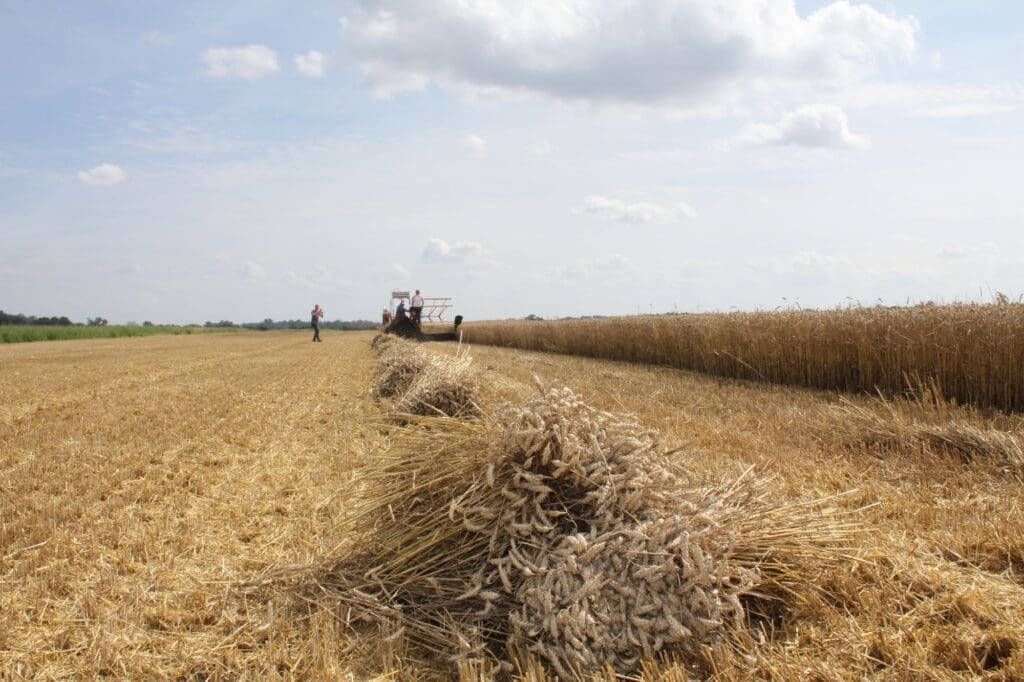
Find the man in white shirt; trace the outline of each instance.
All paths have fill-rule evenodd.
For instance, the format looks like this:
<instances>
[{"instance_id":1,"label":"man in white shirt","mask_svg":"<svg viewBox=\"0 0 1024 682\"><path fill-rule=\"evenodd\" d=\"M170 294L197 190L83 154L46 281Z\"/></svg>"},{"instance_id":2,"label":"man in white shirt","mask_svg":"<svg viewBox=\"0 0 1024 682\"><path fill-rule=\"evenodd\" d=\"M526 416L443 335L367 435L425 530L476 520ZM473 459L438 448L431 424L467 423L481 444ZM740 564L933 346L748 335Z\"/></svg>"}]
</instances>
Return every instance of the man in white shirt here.
<instances>
[{"instance_id":1,"label":"man in white shirt","mask_svg":"<svg viewBox=\"0 0 1024 682\"><path fill-rule=\"evenodd\" d=\"M424 305L420 290L416 290L411 299L409 312L413 321L419 326L422 310Z\"/></svg>"}]
</instances>

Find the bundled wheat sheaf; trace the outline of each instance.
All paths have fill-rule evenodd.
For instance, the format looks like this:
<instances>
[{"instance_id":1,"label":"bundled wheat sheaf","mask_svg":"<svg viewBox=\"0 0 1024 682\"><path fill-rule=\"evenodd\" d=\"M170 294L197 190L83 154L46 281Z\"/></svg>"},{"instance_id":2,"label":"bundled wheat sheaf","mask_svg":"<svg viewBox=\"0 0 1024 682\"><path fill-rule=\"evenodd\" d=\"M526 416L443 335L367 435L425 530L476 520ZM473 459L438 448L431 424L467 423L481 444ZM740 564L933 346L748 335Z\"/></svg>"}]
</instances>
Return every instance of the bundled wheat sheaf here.
<instances>
[{"instance_id":1,"label":"bundled wheat sheaf","mask_svg":"<svg viewBox=\"0 0 1024 682\"><path fill-rule=\"evenodd\" d=\"M374 392L376 398L396 398L395 410L401 414L412 415L463 417L479 415L477 378L472 366L472 360L466 353L458 353L454 357L438 356L425 352L415 343L380 334L371 341L371 346L379 353L377 365L378 374Z\"/></svg>"},{"instance_id":2,"label":"bundled wheat sheaf","mask_svg":"<svg viewBox=\"0 0 1024 682\"><path fill-rule=\"evenodd\" d=\"M348 607L348 613L376 623L389 633L457 662L478 659L502 662L510 649L525 649L545 661L558 676L572 678L609 667L627 673L668 647L682 655L695 655L701 646L715 643L744 620L740 598L757 586L785 583L785 557L793 558L841 532L804 507L782 511L768 507L756 479L746 476L729 485L702 488L671 468L655 434L629 419L592 409L568 389L541 389L540 396L488 423L426 418L396 433L394 445L359 482L366 494L350 520L362 551L339 563L323 584Z\"/></svg>"},{"instance_id":3,"label":"bundled wheat sheaf","mask_svg":"<svg viewBox=\"0 0 1024 682\"><path fill-rule=\"evenodd\" d=\"M446 358L431 356L423 369L413 380L397 404L396 409L401 413L414 415L462 417L479 415L476 381L469 356L463 354L452 358Z\"/></svg>"},{"instance_id":4,"label":"bundled wheat sheaf","mask_svg":"<svg viewBox=\"0 0 1024 682\"><path fill-rule=\"evenodd\" d=\"M404 393L423 372L430 362L430 357L418 347L410 343L398 340L393 337L382 335L374 339L374 347L379 353L377 364L377 378L373 393L377 398L393 397ZM384 339L377 343L377 338Z\"/></svg>"},{"instance_id":5,"label":"bundled wheat sheaf","mask_svg":"<svg viewBox=\"0 0 1024 682\"><path fill-rule=\"evenodd\" d=\"M395 342L396 338L391 335L380 333L376 333L370 342L371 348L379 352Z\"/></svg>"}]
</instances>

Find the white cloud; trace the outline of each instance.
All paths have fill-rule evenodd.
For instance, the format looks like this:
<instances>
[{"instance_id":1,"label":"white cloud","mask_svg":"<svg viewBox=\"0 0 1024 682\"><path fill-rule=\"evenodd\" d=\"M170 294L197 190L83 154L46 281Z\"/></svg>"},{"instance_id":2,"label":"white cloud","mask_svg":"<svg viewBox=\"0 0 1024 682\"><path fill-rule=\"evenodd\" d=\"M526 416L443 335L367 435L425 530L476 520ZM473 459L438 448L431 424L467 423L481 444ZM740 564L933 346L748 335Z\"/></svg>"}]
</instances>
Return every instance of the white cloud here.
<instances>
[{"instance_id":1,"label":"white cloud","mask_svg":"<svg viewBox=\"0 0 1024 682\"><path fill-rule=\"evenodd\" d=\"M704 106L710 98L734 97L751 89L810 83L837 86L860 80L888 63L909 61L916 49L917 20L885 14L870 6L838 0L804 17L799 15L792 0L650 0L640 3L626 0L524 1L517 3L401 0L356 0L340 24L371 88L382 94L409 89L421 89L430 81L471 91L533 92L567 100L635 102L670 100Z\"/></svg>"},{"instance_id":2,"label":"white cloud","mask_svg":"<svg viewBox=\"0 0 1024 682\"><path fill-rule=\"evenodd\" d=\"M262 280L266 278L266 271L262 266L252 261L246 261L242 268L242 273L245 277L256 280Z\"/></svg>"},{"instance_id":3,"label":"white cloud","mask_svg":"<svg viewBox=\"0 0 1024 682\"><path fill-rule=\"evenodd\" d=\"M393 272L404 279L411 279L412 275L402 264L397 263L393 263L392 268Z\"/></svg>"},{"instance_id":4,"label":"white cloud","mask_svg":"<svg viewBox=\"0 0 1024 682\"><path fill-rule=\"evenodd\" d=\"M205 50L202 55L202 60L205 66L205 74L210 77L219 79L230 78L239 78L247 80L256 80L275 72L279 70L277 57L275 52L266 46L257 44L251 44L246 46L233 48L218 47Z\"/></svg>"},{"instance_id":5,"label":"white cloud","mask_svg":"<svg viewBox=\"0 0 1024 682\"><path fill-rule=\"evenodd\" d=\"M767 259L748 259L745 264L750 268L771 272L775 277L775 281L787 284L811 287L828 284L838 281L854 282L864 274L863 270L847 257L822 254L812 250L801 250L792 255Z\"/></svg>"},{"instance_id":6,"label":"white cloud","mask_svg":"<svg viewBox=\"0 0 1024 682\"><path fill-rule=\"evenodd\" d=\"M966 103L924 107L915 112L917 115L927 118L960 118L984 116L1011 112L1020 108L1020 103L998 103L994 102L986 103Z\"/></svg>"},{"instance_id":7,"label":"white cloud","mask_svg":"<svg viewBox=\"0 0 1024 682\"><path fill-rule=\"evenodd\" d=\"M819 148L862 148L868 143L867 138L851 132L847 115L841 108L831 105L811 105L787 113L775 124L756 123L747 125L733 144L757 146L762 145L786 145Z\"/></svg>"},{"instance_id":8,"label":"white cloud","mask_svg":"<svg viewBox=\"0 0 1024 682\"><path fill-rule=\"evenodd\" d=\"M341 277L323 265L317 265L313 267L306 267L298 271L291 269L287 270L282 277L282 280L290 284L317 291L324 292L337 291L344 288L349 288L353 285L352 281ZM262 274L258 278L263 279Z\"/></svg>"},{"instance_id":9,"label":"white cloud","mask_svg":"<svg viewBox=\"0 0 1024 682\"><path fill-rule=\"evenodd\" d=\"M692 219L697 217L697 212L688 204L684 202L680 202L676 204L675 209L676 213L681 216Z\"/></svg>"},{"instance_id":10,"label":"white cloud","mask_svg":"<svg viewBox=\"0 0 1024 682\"><path fill-rule=\"evenodd\" d=\"M476 134L468 134L463 140L463 142L467 148L477 155L482 155L486 153L487 149L487 140L484 138Z\"/></svg>"},{"instance_id":11,"label":"white cloud","mask_svg":"<svg viewBox=\"0 0 1024 682\"><path fill-rule=\"evenodd\" d=\"M158 30L154 29L143 33L141 37L144 42L157 46L166 46L170 45L174 42L172 37Z\"/></svg>"},{"instance_id":12,"label":"white cloud","mask_svg":"<svg viewBox=\"0 0 1024 682\"><path fill-rule=\"evenodd\" d=\"M460 241L450 245L444 240L437 238L431 238L422 252L421 260L425 263L437 263L456 264L477 263L487 260L487 252L479 242Z\"/></svg>"},{"instance_id":13,"label":"white cloud","mask_svg":"<svg viewBox=\"0 0 1024 682\"><path fill-rule=\"evenodd\" d=\"M753 279L768 289L776 285L784 287L779 292L789 292L820 303L836 302L845 297L860 301L880 300L899 303L916 298L923 300L940 296L940 292L962 292L951 294L954 298L972 291L976 292L987 282L992 282L994 274L1001 265L1012 267L1011 261L1002 258L1003 252L997 243L991 241L969 242L949 242L936 246L934 237L920 239L894 234L889 249L836 254L807 249L767 258L747 258L744 263Z\"/></svg>"},{"instance_id":14,"label":"white cloud","mask_svg":"<svg viewBox=\"0 0 1024 682\"><path fill-rule=\"evenodd\" d=\"M540 156L547 156L555 152L556 148L549 142L545 140L533 144L529 146L529 150L535 155Z\"/></svg>"},{"instance_id":15,"label":"white cloud","mask_svg":"<svg viewBox=\"0 0 1024 682\"><path fill-rule=\"evenodd\" d=\"M569 279L582 280L596 275L603 276L610 276L624 274L629 274L637 272L636 266L626 257L620 254L612 254L606 257L586 259L579 259L557 270L556 276L563 279Z\"/></svg>"},{"instance_id":16,"label":"white cloud","mask_svg":"<svg viewBox=\"0 0 1024 682\"><path fill-rule=\"evenodd\" d=\"M991 241L981 241L983 242L965 243L950 243L943 246L938 250L938 256L943 259L950 260L992 260L998 257L1001 251L998 245Z\"/></svg>"},{"instance_id":17,"label":"white cloud","mask_svg":"<svg viewBox=\"0 0 1024 682\"><path fill-rule=\"evenodd\" d=\"M191 126L158 126L154 128L141 122L131 127L140 131L140 136L125 138L124 143L136 149L150 153L161 154L180 154L194 156L216 156L238 151L240 146L238 141Z\"/></svg>"},{"instance_id":18,"label":"white cloud","mask_svg":"<svg viewBox=\"0 0 1024 682\"><path fill-rule=\"evenodd\" d=\"M673 206L663 206L645 202L627 203L620 199L593 195L586 198L584 202L580 207L573 209L573 213L584 215L591 215L605 222L614 222L630 224L664 223L683 218L693 218L697 215L695 210L687 204L681 202Z\"/></svg>"},{"instance_id":19,"label":"white cloud","mask_svg":"<svg viewBox=\"0 0 1024 682\"><path fill-rule=\"evenodd\" d=\"M311 50L303 54L297 54L294 58L294 63L297 70L303 75L312 78L319 78L323 77L327 62L327 58L325 54L316 50Z\"/></svg>"},{"instance_id":20,"label":"white cloud","mask_svg":"<svg viewBox=\"0 0 1024 682\"><path fill-rule=\"evenodd\" d=\"M832 271L839 269L852 269L852 264L848 258L825 255L809 250L802 250L793 256L774 261L774 269L779 274L790 274L803 272Z\"/></svg>"},{"instance_id":21,"label":"white cloud","mask_svg":"<svg viewBox=\"0 0 1024 682\"><path fill-rule=\"evenodd\" d=\"M108 163L104 163L94 167L86 171L79 171L78 176L80 181L88 185L95 186L111 186L119 184L127 180L127 174L123 169L116 165Z\"/></svg>"},{"instance_id":22,"label":"white cloud","mask_svg":"<svg viewBox=\"0 0 1024 682\"><path fill-rule=\"evenodd\" d=\"M1024 108L1024 88L1018 85L990 86L970 86L951 84L863 83L834 94L830 101L846 108L878 108L902 110L907 115L934 118L946 118L982 116L1016 111Z\"/></svg>"}]
</instances>

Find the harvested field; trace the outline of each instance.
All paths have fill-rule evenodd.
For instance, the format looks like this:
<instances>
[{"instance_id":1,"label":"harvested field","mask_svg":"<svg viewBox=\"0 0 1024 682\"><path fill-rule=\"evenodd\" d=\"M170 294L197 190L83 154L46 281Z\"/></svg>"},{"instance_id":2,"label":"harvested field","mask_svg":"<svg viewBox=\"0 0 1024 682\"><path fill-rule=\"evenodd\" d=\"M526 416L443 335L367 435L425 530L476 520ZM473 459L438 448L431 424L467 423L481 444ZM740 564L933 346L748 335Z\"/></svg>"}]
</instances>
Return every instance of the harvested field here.
<instances>
[{"instance_id":1,"label":"harvested field","mask_svg":"<svg viewBox=\"0 0 1024 682\"><path fill-rule=\"evenodd\" d=\"M0 677L36 679L112 677L138 679L268 679L315 675L337 678L349 668L331 615L296 613L287 587L260 591L261 573L271 565L308 564L338 541L331 532L347 503L338 493L358 460L378 440L368 423L377 411L368 393L374 370L366 335L324 334L325 343L313 345L305 334L269 333L41 343L3 347L0 365Z\"/></svg>"},{"instance_id":2,"label":"harvested field","mask_svg":"<svg viewBox=\"0 0 1024 682\"><path fill-rule=\"evenodd\" d=\"M30 344L0 348L0 677L43 679L109 676L134 679L488 679L497 668L471 650L460 661L436 654L448 645L430 639L444 630L400 630L382 619L360 623L352 580L368 580L379 588L383 573L345 573L375 549L364 540L381 543L416 541L402 533L422 511L440 532L457 506L438 515L426 497L410 498L407 487L375 488L403 477L478 472L475 490L489 500L486 462L494 462L496 480L513 481L518 467L529 466L510 452L512 469L502 469L496 444L508 442L488 424L504 402L530 424L551 409L536 401L535 374L550 387L568 387L580 402L617 415L609 421L583 410L601 428L624 434L631 447L647 448L644 434L653 429L663 453L687 478L680 490L715 490L722 483L754 479L758 506L736 507L789 515L823 499L843 519L841 543L824 554L791 555L788 534L761 531L757 554L780 559L759 567L771 580L762 594L743 594L743 623L678 649L679 662L639 662L632 679L1012 679L1024 678L1024 515L1021 470L1016 458L1024 424L1020 418L956 408L926 396L916 401L845 397L766 384L739 383L671 369L483 346L470 347L473 418L410 417L397 426L392 419L417 379L392 395L373 397L381 376L369 334L324 334L325 344L311 344L304 334L216 335ZM637 514L671 502L672 487L651 486L658 500L594 493L613 524L626 525L638 544L622 549L640 559L670 537ZM497 652L508 659L517 678L544 680L541 665L573 669L550 636L541 637L532 652ZM577 560L615 563L615 549L584 538L551 544L552 556L574 554ZM467 371L456 344L413 346L429 364ZM506 577L523 583L525 614L546 609L544 576ZM482 590L456 603L486 619L509 606ZM388 564L402 575L445 580L433 563ZM717 570L755 580L744 571L755 564L734 548ZM629 669L621 643L609 639L596 654ZM752 538L739 516L705 531L712 536L731 523L740 537ZM466 516L463 532L493 522L489 511L479 518ZM574 591L586 586L568 581L560 598L571 611ZM553 487L557 473L529 468ZM634 568L638 576L661 570L654 562ZM506 633L532 632L529 622L510 625ZM352 530L358 518L375 518L375 525ZM435 540L417 545L425 554L441 547ZM613 594L587 584L596 600ZM419 591L423 616L433 602ZM470 562L475 544L459 545ZM460 585L442 588L440 604Z\"/></svg>"}]
</instances>

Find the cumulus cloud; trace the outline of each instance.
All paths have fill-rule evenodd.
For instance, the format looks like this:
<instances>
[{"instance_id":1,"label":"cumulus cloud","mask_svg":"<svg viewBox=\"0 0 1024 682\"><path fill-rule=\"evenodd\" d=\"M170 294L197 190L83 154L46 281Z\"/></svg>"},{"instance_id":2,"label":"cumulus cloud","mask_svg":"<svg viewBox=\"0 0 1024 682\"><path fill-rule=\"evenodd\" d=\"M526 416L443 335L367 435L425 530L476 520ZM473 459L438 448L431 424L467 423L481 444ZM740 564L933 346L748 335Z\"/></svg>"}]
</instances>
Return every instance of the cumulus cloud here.
<instances>
[{"instance_id":1,"label":"cumulus cloud","mask_svg":"<svg viewBox=\"0 0 1024 682\"><path fill-rule=\"evenodd\" d=\"M300 273L292 269L287 270L283 276L284 281L290 284L296 285L311 289L318 289L328 284L334 279L332 274L322 265L315 267L312 271L304 270Z\"/></svg>"},{"instance_id":2,"label":"cumulus cloud","mask_svg":"<svg viewBox=\"0 0 1024 682\"><path fill-rule=\"evenodd\" d=\"M847 268L852 268L852 264L848 258L821 254L811 250L801 250L795 255L773 261L775 270L778 274L787 274L805 271L832 270Z\"/></svg>"},{"instance_id":3,"label":"cumulus cloud","mask_svg":"<svg viewBox=\"0 0 1024 682\"><path fill-rule=\"evenodd\" d=\"M172 37L156 29L144 32L141 36L142 40L152 45L159 46L169 46L174 42Z\"/></svg>"},{"instance_id":4,"label":"cumulus cloud","mask_svg":"<svg viewBox=\"0 0 1024 682\"><path fill-rule=\"evenodd\" d=\"M989 241L981 241L983 242L963 243L949 243L942 246L938 251L938 256L943 259L950 260L969 260L978 259L987 260L994 259L999 255L1001 250L995 242Z\"/></svg>"},{"instance_id":5,"label":"cumulus cloud","mask_svg":"<svg viewBox=\"0 0 1024 682\"><path fill-rule=\"evenodd\" d=\"M697 212L688 203L680 202L675 205L675 211L676 215L692 219L697 217Z\"/></svg>"},{"instance_id":6,"label":"cumulus cloud","mask_svg":"<svg viewBox=\"0 0 1024 682\"><path fill-rule=\"evenodd\" d=\"M917 20L884 13L869 5L838 0L802 17L791 0L648 0L640 3L623 0L577 0L573 2L526 0L517 3L401 0L355 0L340 24L370 87L380 94L420 88L432 82L475 91L531 92L566 100L639 102L666 100L706 104L710 96L739 94L753 87L774 87L786 83L841 85L864 78L887 63L910 60L916 49Z\"/></svg>"},{"instance_id":7,"label":"cumulus cloud","mask_svg":"<svg viewBox=\"0 0 1024 682\"><path fill-rule=\"evenodd\" d=\"M482 155L486 153L487 149L487 140L484 138L476 134L468 134L463 140L464 145L474 153L478 155Z\"/></svg>"},{"instance_id":8,"label":"cumulus cloud","mask_svg":"<svg viewBox=\"0 0 1024 682\"><path fill-rule=\"evenodd\" d=\"M279 67L276 53L265 45L251 44L243 47L228 48L224 47L209 48L202 53L202 58L205 68L205 74L210 77L219 79L232 78L239 78L247 80L256 80L278 71Z\"/></svg>"},{"instance_id":9,"label":"cumulus cloud","mask_svg":"<svg viewBox=\"0 0 1024 682\"><path fill-rule=\"evenodd\" d=\"M924 118L960 118L984 116L1013 112L1021 108L1020 102L986 102L980 103L964 102L966 103L923 107L914 113Z\"/></svg>"},{"instance_id":10,"label":"cumulus cloud","mask_svg":"<svg viewBox=\"0 0 1024 682\"><path fill-rule=\"evenodd\" d=\"M260 265L253 261L246 261L242 267L242 274L249 279L262 280L266 278L266 270Z\"/></svg>"},{"instance_id":11,"label":"cumulus cloud","mask_svg":"<svg viewBox=\"0 0 1024 682\"><path fill-rule=\"evenodd\" d=\"M297 54L294 58L294 63L297 70L303 75L312 78L320 78L324 75L327 59L325 54L316 50L311 50L303 54Z\"/></svg>"},{"instance_id":12,"label":"cumulus cloud","mask_svg":"<svg viewBox=\"0 0 1024 682\"><path fill-rule=\"evenodd\" d=\"M293 285L316 291L336 291L343 288L348 288L354 284L351 280L341 277L323 265L317 265L311 268L307 266L299 271L289 269L283 274L282 280ZM264 278L260 275L259 279Z\"/></svg>"},{"instance_id":13,"label":"cumulus cloud","mask_svg":"<svg viewBox=\"0 0 1024 682\"><path fill-rule=\"evenodd\" d=\"M848 108L877 108L902 109L906 115L934 118L949 118L983 116L1017 111L1024 108L1024 88L1019 85L994 87L990 86L972 86L945 84L902 83L863 83L834 94L833 102Z\"/></svg>"},{"instance_id":14,"label":"cumulus cloud","mask_svg":"<svg viewBox=\"0 0 1024 682\"><path fill-rule=\"evenodd\" d=\"M794 254L770 259L748 259L746 265L754 269L770 272L778 282L808 286L824 285L840 280L852 282L865 273L847 257L822 254L812 250L801 250Z\"/></svg>"},{"instance_id":15,"label":"cumulus cloud","mask_svg":"<svg viewBox=\"0 0 1024 682\"><path fill-rule=\"evenodd\" d=\"M533 144L529 146L529 150L535 155L540 156L547 156L555 152L556 148L549 142L545 140Z\"/></svg>"},{"instance_id":16,"label":"cumulus cloud","mask_svg":"<svg viewBox=\"0 0 1024 682\"><path fill-rule=\"evenodd\" d=\"M119 184L127 180L127 174L123 169L116 165L108 163L103 163L88 170L78 172L78 179L85 184L93 186L111 186Z\"/></svg>"},{"instance_id":17,"label":"cumulus cloud","mask_svg":"<svg viewBox=\"0 0 1024 682\"><path fill-rule=\"evenodd\" d=\"M637 271L636 266L626 257L620 254L612 254L605 257L585 259L579 259L560 268L556 271L556 275L561 278L578 280L585 279L595 275L604 276L612 276L618 274L629 274Z\"/></svg>"},{"instance_id":18,"label":"cumulus cloud","mask_svg":"<svg viewBox=\"0 0 1024 682\"><path fill-rule=\"evenodd\" d=\"M430 264L440 263L449 264L463 264L481 262L487 259L487 252L479 242L461 241L450 244L440 238L431 238L422 252L422 262Z\"/></svg>"},{"instance_id":19,"label":"cumulus cloud","mask_svg":"<svg viewBox=\"0 0 1024 682\"><path fill-rule=\"evenodd\" d=\"M841 108L833 105L811 105L787 113L777 122L773 124L758 123L747 125L733 144L750 146L769 145L787 145L804 147L834 149L848 149L865 147L868 141L866 137L851 132L847 115Z\"/></svg>"},{"instance_id":20,"label":"cumulus cloud","mask_svg":"<svg viewBox=\"0 0 1024 682\"><path fill-rule=\"evenodd\" d=\"M644 202L628 203L620 199L594 195L586 198L581 206L573 209L574 214L591 215L605 222L614 222L630 224L664 223L683 218L696 218L696 211L686 203L679 203L673 206L665 206Z\"/></svg>"}]
</instances>

